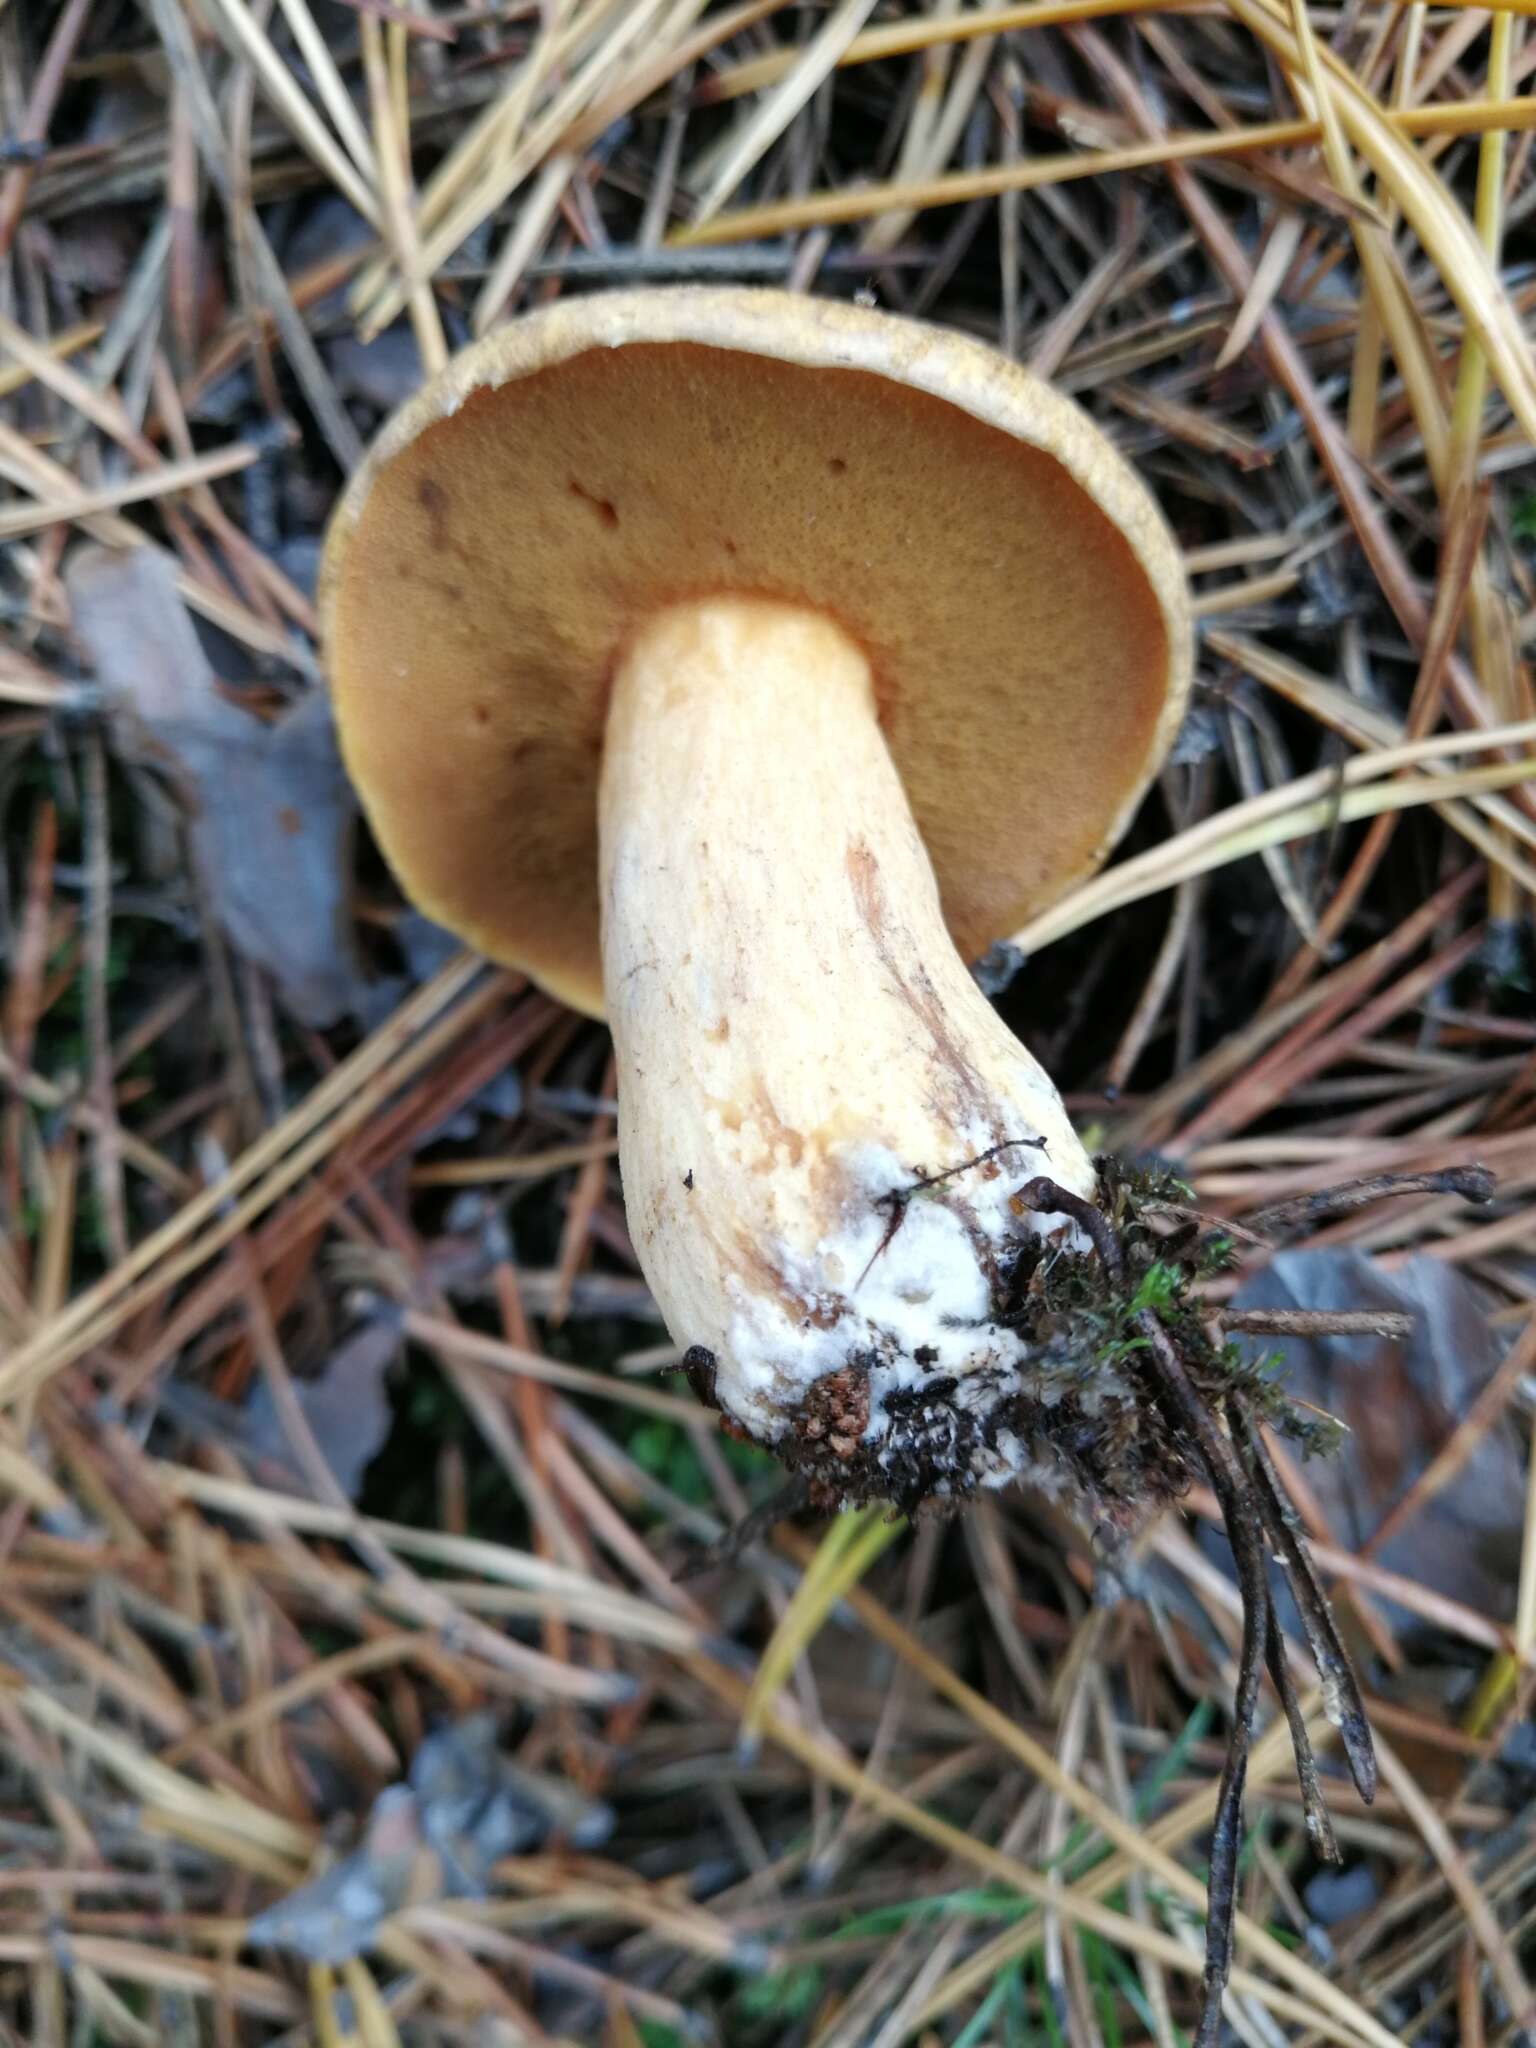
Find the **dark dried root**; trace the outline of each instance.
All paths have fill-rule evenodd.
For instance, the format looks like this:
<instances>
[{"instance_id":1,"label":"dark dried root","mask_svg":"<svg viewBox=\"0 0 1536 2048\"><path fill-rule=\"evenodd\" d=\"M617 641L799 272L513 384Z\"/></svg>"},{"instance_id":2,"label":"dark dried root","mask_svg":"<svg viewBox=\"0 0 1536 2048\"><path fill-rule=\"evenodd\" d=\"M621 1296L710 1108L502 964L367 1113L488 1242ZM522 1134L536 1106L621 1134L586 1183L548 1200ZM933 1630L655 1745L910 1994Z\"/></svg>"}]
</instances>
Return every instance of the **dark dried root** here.
<instances>
[{"instance_id":1,"label":"dark dried root","mask_svg":"<svg viewBox=\"0 0 1536 2048\"><path fill-rule=\"evenodd\" d=\"M1247 1230L1270 1242L1287 1237L1296 1231L1354 1211L1384 1197L1428 1193L1450 1193L1479 1206L1492 1201L1496 1185L1495 1175L1484 1166L1472 1165L1416 1174L1383 1174L1366 1177L1271 1206L1247 1217Z\"/></svg>"},{"instance_id":2,"label":"dark dried root","mask_svg":"<svg viewBox=\"0 0 1536 2048\"><path fill-rule=\"evenodd\" d=\"M1322 1790L1316 1758L1289 1667L1284 1638L1271 1603L1266 1642L1266 1663L1285 1712L1291 1737L1306 1826L1315 1852L1325 1861L1336 1866L1342 1859Z\"/></svg>"},{"instance_id":3,"label":"dark dried root","mask_svg":"<svg viewBox=\"0 0 1536 2048\"><path fill-rule=\"evenodd\" d=\"M1328 1603L1258 1433L1233 1400L1220 1403L1227 1431L1191 1377L1175 1339L1154 1308L1142 1307L1131 1318L1142 1345L1135 1358L1151 1399L1173 1430L1203 1464L1221 1509L1234 1559L1242 1603L1243 1625L1231 1737L1218 1794L1212 1837L1202 2006L1195 2048L1215 2048L1221 2024L1221 2004L1231 1968L1246 1772L1262 1668L1267 1665L1290 1726L1309 1833L1319 1853L1337 1862L1337 1846L1267 1583L1267 1548L1274 1551L1287 1573L1356 1784L1367 1801L1375 1789L1375 1758L1358 1688ZM1114 1228L1101 1210L1041 1175L1020 1191L1021 1204L1042 1214L1065 1214L1084 1231L1115 1284L1125 1282L1125 1258ZM1391 1190L1376 1181L1347 1194L1346 1207ZM1474 1176L1467 1176L1455 1191L1472 1195Z\"/></svg>"},{"instance_id":4,"label":"dark dried root","mask_svg":"<svg viewBox=\"0 0 1536 2048\"><path fill-rule=\"evenodd\" d=\"M1242 1605L1243 1623L1232 1732L1219 1788L1211 1845L1202 2008L1195 2038L1196 2048L1216 2048L1221 2023L1221 2002L1231 1969L1239 1861L1243 1832L1246 1771L1263 1664L1277 1630L1269 1601L1264 1543L1243 1468L1188 1376L1170 1337L1153 1310L1143 1309L1134 1320L1147 1345L1143 1366L1154 1398L1171 1424L1195 1441L1220 1504L1235 1563Z\"/></svg>"},{"instance_id":5,"label":"dark dried root","mask_svg":"<svg viewBox=\"0 0 1536 2048\"><path fill-rule=\"evenodd\" d=\"M807 1504L811 1488L803 1476L796 1475L712 1542L690 1557L674 1575L674 1583L684 1583L714 1568L735 1563L751 1545Z\"/></svg>"},{"instance_id":6,"label":"dark dried root","mask_svg":"<svg viewBox=\"0 0 1536 2048\"><path fill-rule=\"evenodd\" d=\"M1359 1311L1345 1310L1301 1310L1269 1309L1236 1311L1224 1308L1215 1318L1224 1332L1297 1338L1368 1335L1405 1341L1413 1334L1414 1317L1409 1313L1383 1309Z\"/></svg>"},{"instance_id":7,"label":"dark dried root","mask_svg":"<svg viewBox=\"0 0 1536 2048\"><path fill-rule=\"evenodd\" d=\"M1335 1617L1261 1435L1240 1412L1233 1411L1228 1419L1235 1443L1249 1473L1252 1489L1270 1546L1284 1567L1320 1678L1330 1720L1336 1725L1355 1786L1366 1804L1375 1799L1377 1768L1371 1733L1353 1667L1338 1632Z\"/></svg>"}]
</instances>

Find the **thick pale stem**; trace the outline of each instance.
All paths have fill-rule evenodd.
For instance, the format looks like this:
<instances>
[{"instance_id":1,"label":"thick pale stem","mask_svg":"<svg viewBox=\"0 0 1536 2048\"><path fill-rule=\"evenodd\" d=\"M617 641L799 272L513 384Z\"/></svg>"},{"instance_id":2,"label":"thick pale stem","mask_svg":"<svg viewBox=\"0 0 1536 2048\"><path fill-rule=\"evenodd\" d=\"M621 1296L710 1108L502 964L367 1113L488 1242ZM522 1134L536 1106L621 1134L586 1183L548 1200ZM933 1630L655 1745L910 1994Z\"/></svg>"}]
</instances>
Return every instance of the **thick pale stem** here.
<instances>
[{"instance_id":1,"label":"thick pale stem","mask_svg":"<svg viewBox=\"0 0 1536 2048\"><path fill-rule=\"evenodd\" d=\"M915 1403L955 1411L953 1491L1010 1478L1027 1459L998 1421L1022 1350L1011 1329L995 1320L1017 1244L1043 1223L1014 1209L1012 1191L1040 1173L1087 1197L1095 1176L1049 1079L1000 1021L952 947L932 871L879 726L868 663L849 637L825 617L766 601L712 599L669 609L640 628L614 680L601 797L604 979L619 1068L621 1147L628 1222L647 1278L676 1340L714 1353L719 1402L758 1437L873 1469L904 1434Z\"/></svg>"}]
</instances>

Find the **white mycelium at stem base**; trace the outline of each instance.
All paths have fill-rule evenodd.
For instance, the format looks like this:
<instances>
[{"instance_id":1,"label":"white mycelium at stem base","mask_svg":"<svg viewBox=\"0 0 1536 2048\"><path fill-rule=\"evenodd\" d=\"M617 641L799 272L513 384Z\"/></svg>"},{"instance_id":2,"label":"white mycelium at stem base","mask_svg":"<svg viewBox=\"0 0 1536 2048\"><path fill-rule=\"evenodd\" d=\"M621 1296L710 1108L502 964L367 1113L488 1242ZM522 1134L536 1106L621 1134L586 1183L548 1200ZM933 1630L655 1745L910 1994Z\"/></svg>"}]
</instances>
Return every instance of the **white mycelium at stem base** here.
<instances>
[{"instance_id":1,"label":"white mycelium at stem base","mask_svg":"<svg viewBox=\"0 0 1536 2048\"><path fill-rule=\"evenodd\" d=\"M879 727L868 662L848 636L822 615L769 601L721 598L680 605L643 624L618 667L609 715L600 803L604 986L618 1057L622 1162L628 1222L644 1271L675 1340L713 1352L720 1406L765 1442L817 1439L821 1470L839 1458L894 1467L924 1389L959 1421L952 1491L1005 1482L1031 1461L1002 1420L1023 1347L991 1314L1013 1247L1063 1220L1019 1213L1010 1198L1037 1174L1091 1197L1095 1174L1049 1079L999 1020L952 947L931 868ZM914 1181L951 1176L909 1196Z\"/></svg>"}]
</instances>

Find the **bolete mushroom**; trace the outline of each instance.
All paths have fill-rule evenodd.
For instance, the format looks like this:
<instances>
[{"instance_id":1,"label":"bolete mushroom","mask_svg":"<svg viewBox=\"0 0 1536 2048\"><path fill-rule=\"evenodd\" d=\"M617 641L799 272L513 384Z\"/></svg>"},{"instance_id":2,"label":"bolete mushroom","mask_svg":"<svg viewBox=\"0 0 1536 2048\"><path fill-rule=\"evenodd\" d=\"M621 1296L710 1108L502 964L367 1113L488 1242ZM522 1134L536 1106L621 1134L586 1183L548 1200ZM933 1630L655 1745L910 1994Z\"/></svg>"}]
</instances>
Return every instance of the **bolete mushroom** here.
<instances>
[{"instance_id":1,"label":"bolete mushroom","mask_svg":"<svg viewBox=\"0 0 1536 2048\"><path fill-rule=\"evenodd\" d=\"M432 916L613 1028L626 1208L638 1257L666 1321L730 1419L838 1498L958 1496L1025 1475L1060 1484L1072 1467L1058 1407L1029 1382L1005 1297L1022 1242L1084 1243L1069 1216L1027 1209L1018 1190L1039 1177L1091 1202L1096 1175L1049 1079L1003 1024L964 964L1096 866L1134 810L1182 715L1191 636L1180 558L1149 494L1075 405L974 339L871 311L771 292L682 288L564 299L498 331L457 359L388 425L335 515L321 585L327 658L345 756L380 844L409 892Z\"/></svg>"},{"instance_id":2,"label":"bolete mushroom","mask_svg":"<svg viewBox=\"0 0 1536 2048\"><path fill-rule=\"evenodd\" d=\"M1205 1988L1196 2048L1214 2048L1231 1951L1245 1759L1265 1661L1292 1726L1309 1828L1321 1854L1334 1850L1310 1742L1267 1594L1265 1550L1282 1559L1359 1789L1369 1799L1375 1767L1358 1686L1252 1418L1315 1435L1250 1361L1210 1335L1193 1284L1222 1249L1189 1213L1172 1265L1152 1222L1181 1191L1085 1153L1047 1076L1003 1025L964 964L1095 867L1134 809L1182 714L1190 666L1189 617L1178 555L1146 490L1077 408L976 341L869 311L766 292L675 289L562 301L499 331L459 358L388 425L336 513L321 579L323 628L344 753L379 840L410 893L436 918L613 1027L626 1206L640 1263L698 1387L740 1431L774 1447L822 1503L873 1496L911 1507L1024 1477L1130 1526L1205 1470L1227 1519L1245 1608L1234 1724L1213 1830Z\"/></svg>"}]
</instances>

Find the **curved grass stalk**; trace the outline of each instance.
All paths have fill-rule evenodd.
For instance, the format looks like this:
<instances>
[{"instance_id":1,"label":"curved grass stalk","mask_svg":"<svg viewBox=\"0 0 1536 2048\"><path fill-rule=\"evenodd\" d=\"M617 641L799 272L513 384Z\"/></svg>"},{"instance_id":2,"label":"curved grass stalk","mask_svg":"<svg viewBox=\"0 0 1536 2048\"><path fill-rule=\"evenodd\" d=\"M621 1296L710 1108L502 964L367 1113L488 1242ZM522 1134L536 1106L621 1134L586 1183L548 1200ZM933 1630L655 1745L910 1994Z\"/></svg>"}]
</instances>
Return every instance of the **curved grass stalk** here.
<instances>
[{"instance_id":1,"label":"curved grass stalk","mask_svg":"<svg viewBox=\"0 0 1536 2048\"><path fill-rule=\"evenodd\" d=\"M741 1722L743 1743L754 1747L761 1739L774 1702L799 1658L812 1643L831 1610L864 1575L902 1529L884 1503L873 1503L840 1513L826 1531L763 1652L742 1712Z\"/></svg>"}]
</instances>

